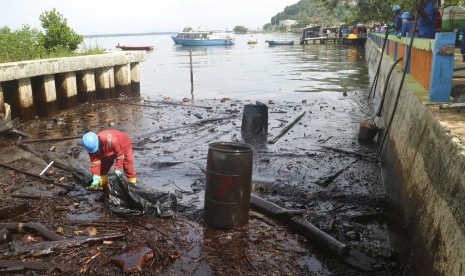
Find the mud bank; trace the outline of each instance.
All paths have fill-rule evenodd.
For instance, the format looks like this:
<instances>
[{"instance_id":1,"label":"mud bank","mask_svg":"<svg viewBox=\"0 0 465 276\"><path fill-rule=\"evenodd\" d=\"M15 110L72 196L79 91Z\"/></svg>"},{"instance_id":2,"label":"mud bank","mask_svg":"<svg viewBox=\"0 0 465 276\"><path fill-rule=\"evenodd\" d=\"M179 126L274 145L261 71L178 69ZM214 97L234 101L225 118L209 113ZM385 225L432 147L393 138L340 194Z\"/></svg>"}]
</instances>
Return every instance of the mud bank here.
<instances>
[{"instance_id":1,"label":"mud bank","mask_svg":"<svg viewBox=\"0 0 465 276\"><path fill-rule=\"evenodd\" d=\"M4 222L37 222L64 237L122 235L99 242L91 243L41 257L17 254L11 244L3 246L9 260L43 261L60 265L49 265L48 270L57 269L70 274L122 274L122 270L111 259L136 246L144 245L153 250L154 254L141 270L147 275L162 274L192 275L219 274L355 275L385 275L408 273L408 269L390 248L386 218L385 194L378 165L373 162L377 152L374 144L360 142L357 138L359 123L368 117L362 112L367 106L366 93L356 91L346 94L340 93L322 96L306 103L280 102L265 102L269 108L268 140L275 137L283 128L304 112L304 117L285 135L274 144L269 144L264 141L255 141L253 176L260 181L253 182L254 193L284 208L302 210L305 218L319 228L345 244L362 252L374 260L374 265L365 269L355 268L324 252L297 233L278 222L251 210L249 224L236 230L222 231L207 228L202 220L204 199L205 177L197 163L205 165L209 143L217 141L244 142L241 133L241 119L243 106L251 102L226 99L217 100L177 101L175 105L157 100L115 102L111 101L83 105L50 118L34 121L20 126L22 131L32 134L34 139L81 135L87 130L99 131L108 128L115 128L129 133L133 139L138 185L148 189L157 189L175 194L179 200L178 215L173 218L142 217L126 219L115 216L100 199L101 192L91 192L73 178L70 172L58 170L52 179L73 187L70 191L58 185L45 185L42 180L1 167L0 185L5 199L3 207L14 197L31 198L26 212L3 218ZM34 142L29 145L39 152L36 156L26 153L14 145L17 136L2 137L1 162L37 174L47 163L41 157L51 153L61 159L71 158L86 167L90 166L87 154L83 151L79 140ZM24 244L24 234L14 234L14 244ZM42 241L42 237L32 233L37 241Z\"/></svg>"},{"instance_id":2,"label":"mud bank","mask_svg":"<svg viewBox=\"0 0 465 276\"><path fill-rule=\"evenodd\" d=\"M398 106L390 131L386 140L387 147L383 149L382 162L390 215L396 225L392 238L397 250L403 251L406 257L411 258L414 270L419 275L463 275L465 244L464 240L465 228L465 181L464 172L465 167L463 122L465 118L464 112L440 110L438 105L427 104L428 95L426 91L407 75L401 92ZM386 127L392 115L395 99L402 76L402 70L396 69L393 73L387 91L384 109L378 123L382 128ZM386 82L386 77L393 62L388 56L384 56L377 90L381 92ZM375 73L379 60L381 51L373 43L367 42L366 52L373 52L369 66L371 71ZM379 105L381 94L377 93L374 106ZM403 242L395 242L400 237Z\"/></svg>"}]
</instances>

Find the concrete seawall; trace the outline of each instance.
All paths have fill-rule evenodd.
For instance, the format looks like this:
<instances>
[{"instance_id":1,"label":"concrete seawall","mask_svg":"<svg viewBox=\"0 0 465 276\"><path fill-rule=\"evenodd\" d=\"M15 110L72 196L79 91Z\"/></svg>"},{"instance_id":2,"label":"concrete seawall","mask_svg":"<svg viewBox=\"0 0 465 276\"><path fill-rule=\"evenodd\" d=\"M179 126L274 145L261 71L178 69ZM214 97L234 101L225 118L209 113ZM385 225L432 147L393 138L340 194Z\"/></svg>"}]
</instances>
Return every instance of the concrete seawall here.
<instances>
[{"instance_id":1,"label":"concrete seawall","mask_svg":"<svg viewBox=\"0 0 465 276\"><path fill-rule=\"evenodd\" d=\"M131 52L118 52L95 55L28 61L0 64L0 107L5 102L11 105L13 117L20 117L25 120L31 119L37 116L47 116L55 114L59 110L65 110L74 106L79 102L93 102L99 99L107 99L117 97L122 94L131 97L140 96L140 70L139 63L146 59L144 51L135 51Z\"/></svg>"},{"instance_id":2,"label":"concrete seawall","mask_svg":"<svg viewBox=\"0 0 465 276\"><path fill-rule=\"evenodd\" d=\"M465 271L465 157L464 128L465 116L455 111L442 111L435 105L428 104L428 92L407 74L402 90L391 128L386 141L387 147L383 148L381 161L386 173L384 178L388 196L390 216L396 218L402 230L393 232L392 242L397 249L402 250L411 260L417 275L463 275ZM393 73L388 87L382 116L376 120L383 136L393 111L395 100L402 76L402 69L396 68ZM384 56L381 68L377 92L374 102L376 110L380 102L381 93L386 82L386 77L393 62L389 57ZM367 56L371 55L369 66L371 72L375 72L382 52L375 44L368 41L366 45ZM396 244L397 235L402 235L408 244Z\"/></svg>"}]
</instances>

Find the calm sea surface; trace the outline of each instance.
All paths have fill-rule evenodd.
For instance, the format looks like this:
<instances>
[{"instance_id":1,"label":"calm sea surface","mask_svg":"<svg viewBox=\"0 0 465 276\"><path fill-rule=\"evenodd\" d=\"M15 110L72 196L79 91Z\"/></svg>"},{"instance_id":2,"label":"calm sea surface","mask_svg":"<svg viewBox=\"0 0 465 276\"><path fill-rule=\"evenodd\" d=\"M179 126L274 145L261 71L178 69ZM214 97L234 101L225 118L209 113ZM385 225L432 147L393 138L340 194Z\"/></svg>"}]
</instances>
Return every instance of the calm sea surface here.
<instances>
[{"instance_id":1,"label":"calm sea surface","mask_svg":"<svg viewBox=\"0 0 465 276\"><path fill-rule=\"evenodd\" d=\"M194 73L194 94L196 99L206 99L226 97L243 100L276 100L299 101L316 97L339 97L342 92L365 91L370 87L364 51L340 45L299 45L299 34L257 34L258 44L252 45L246 44L251 35L235 35L236 44L232 46L192 47L175 46L169 35L155 35L85 38L86 46L99 47L114 50L118 43L122 45L153 45L155 50L147 54L147 60L141 63L141 95L150 97L167 96L175 100L191 96L189 54L192 50ZM264 41L268 39L294 39L295 46L269 46Z\"/></svg>"}]
</instances>

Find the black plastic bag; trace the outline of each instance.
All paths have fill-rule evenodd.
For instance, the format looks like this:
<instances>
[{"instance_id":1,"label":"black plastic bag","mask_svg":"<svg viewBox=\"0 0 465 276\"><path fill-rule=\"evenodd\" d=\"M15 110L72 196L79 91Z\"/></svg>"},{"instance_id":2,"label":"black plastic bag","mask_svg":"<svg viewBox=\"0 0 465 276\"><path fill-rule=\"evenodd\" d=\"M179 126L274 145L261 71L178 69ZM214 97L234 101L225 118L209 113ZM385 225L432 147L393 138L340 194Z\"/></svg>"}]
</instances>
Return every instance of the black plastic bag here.
<instances>
[{"instance_id":1,"label":"black plastic bag","mask_svg":"<svg viewBox=\"0 0 465 276\"><path fill-rule=\"evenodd\" d=\"M164 217L174 216L177 210L177 200L174 194L153 190L145 190L135 185L128 183L126 179L117 177L111 181L109 186L110 188L109 203L111 211L119 215L126 216L138 216L146 214Z\"/></svg>"}]
</instances>

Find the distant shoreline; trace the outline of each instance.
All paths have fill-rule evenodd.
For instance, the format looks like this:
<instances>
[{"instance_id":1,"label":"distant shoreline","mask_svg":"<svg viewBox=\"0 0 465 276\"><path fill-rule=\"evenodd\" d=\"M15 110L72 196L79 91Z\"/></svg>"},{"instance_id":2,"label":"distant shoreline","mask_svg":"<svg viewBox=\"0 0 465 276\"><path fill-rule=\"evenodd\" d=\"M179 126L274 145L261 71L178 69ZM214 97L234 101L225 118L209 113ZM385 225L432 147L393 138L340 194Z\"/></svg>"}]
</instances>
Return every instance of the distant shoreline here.
<instances>
[{"instance_id":1,"label":"distant shoreline","mask_svg":"<svg viewBox=\"0 0 465 276\"><path fill-rule=\"evenodd\" d=\"M84 38L101 37L108 37L127 36L136 36L155 35L161 35L172 34L176 34L179 32L146 32L144 33L129 33L111 34L100 34L84 35Z\"/></svg>"}]
</instances>

